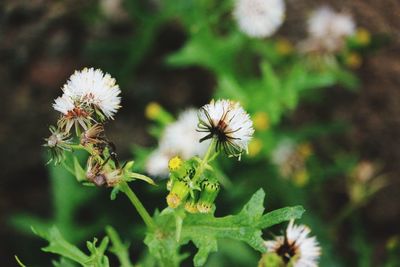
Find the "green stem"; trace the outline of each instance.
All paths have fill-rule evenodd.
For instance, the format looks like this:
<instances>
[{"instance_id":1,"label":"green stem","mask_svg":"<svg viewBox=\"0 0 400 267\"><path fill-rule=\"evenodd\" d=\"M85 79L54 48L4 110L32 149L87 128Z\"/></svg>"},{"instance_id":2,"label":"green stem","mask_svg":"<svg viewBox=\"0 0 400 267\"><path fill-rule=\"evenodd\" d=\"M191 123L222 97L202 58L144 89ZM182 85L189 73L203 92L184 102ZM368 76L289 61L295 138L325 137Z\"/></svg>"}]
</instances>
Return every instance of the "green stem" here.
<instances>
[{"instance_id":1,"label":"green stem","mask_svg":"<svg viewBox=\"0 0 400 267\"><path fill-rule=\"evenodd\" d=\"M153 229L156 227L156 226L152 218L147 211L139 199L136 195L131 189L127 183L123 181L123 182L120 183L120 190L124 193L125 193L141 217L148 228Z\"/></svg>"},{"instance_id":2,"label":"green stem","mask_svg":"<svg viewBox=\"0 0 400 267\"><path fill-rule=\"evenodd\" d=\"M197 180L198 180L202 173L204 172L205 168L209 161L211 156L212 156L216 143L216 139L214 138L212 138L212 140L205 155L202 160L196 173L192 180L194 184Z\"/></svg>"}]
</instances>

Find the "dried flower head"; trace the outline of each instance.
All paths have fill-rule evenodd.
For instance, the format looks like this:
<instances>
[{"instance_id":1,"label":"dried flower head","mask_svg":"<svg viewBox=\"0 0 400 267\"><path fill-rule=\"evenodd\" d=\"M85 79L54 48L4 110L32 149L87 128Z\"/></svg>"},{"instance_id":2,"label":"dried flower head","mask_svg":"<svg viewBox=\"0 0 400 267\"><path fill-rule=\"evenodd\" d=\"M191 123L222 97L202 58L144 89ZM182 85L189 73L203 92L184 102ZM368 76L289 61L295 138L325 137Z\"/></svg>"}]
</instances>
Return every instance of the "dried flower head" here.
<instances>
[{"instance_id":1,"label":"dried flower head","mask_svg":"<svg viewBox=\"0 0 400 267\"><path fill-rule=\"evenodd\" d=\"M237 0L234 12L234 16L238 23L239 27L243 32L252 37L259 37L257 38L267 37L273 35L281 25L283 23L285 14L285 4L283 0Z\"/></svg>"},{"instance_id":2,"label":"dried flower head","mask_svg":"<svg viewBox=\"0 0 400 267\"><path fill-rule=\"evenodd\" d=\"M50 126L49 131L50 129L51 135L47 138L45 139L46 143L43 145L50 149L51 157L48 163L49 163L53 161L57 164L63 160L64 156L64 151L70 151L70 147L71 141L69 138L69 134L58 130L55 126Z\"/></svg>"},{"instance_id":3,"label":"dried flower head","mask_svg":"<svg viewBox=\"0 0 400 267\"><path fill-rule=\"evenodd\" d=\"M107 140L105 134L104 126L101 124L94 124L94 125L85 131L81 134L80 143L81 145L85 146L90 145L99 152L102 152L109 142Z\"/></svg>"},{"instance_id":4,"label":"dried flower head","mask_svg":"<svg viewBox=\"0 0 400 267\"><path fill-rule=\"evenodd\" d=\"M199 140L202 142L208 139L215 138L216 142L216 150L224 149L227 154L240 157L240 156L243 151L247 151L249 142L254 132L253 125L249 115L241 106L238 102L227 100L219 100L215 101L213 99L211 102L200 109L198 114L199 118L198 131L207 134Z\"/></svg>"},{"instance_id":5,"label":"dried flower head","mask_svg":"<svg viewBox=\"0 0 400 267\"><path fill-rule=\"evenodd\" d=\"M278 236L272 241L266 241L265 244L267 251L275 253L281 257L285 264L290 263L295 267L318 267L318 260L320 253L320 248L318 243L315 237L308 237L310 230L307 226L301 225L294 225L294 221L291 220L287 228L284 236Z\"/></svg>"}]
</instances>

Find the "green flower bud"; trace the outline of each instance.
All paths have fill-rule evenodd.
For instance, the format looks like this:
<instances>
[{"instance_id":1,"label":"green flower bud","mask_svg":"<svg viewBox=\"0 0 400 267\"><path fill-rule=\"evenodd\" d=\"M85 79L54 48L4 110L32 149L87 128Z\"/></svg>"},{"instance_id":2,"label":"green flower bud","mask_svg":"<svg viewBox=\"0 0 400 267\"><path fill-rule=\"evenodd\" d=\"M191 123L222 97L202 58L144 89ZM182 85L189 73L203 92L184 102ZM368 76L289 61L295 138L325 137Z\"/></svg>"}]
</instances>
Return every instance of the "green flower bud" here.
<instances>
[{"instance_id":1,"label":"green flower bud","mask_svg":"<svg viewBox=\"0 0 400 267\"><path fill-rule=\"evenodd\" d=\"M218 182L211 182L207 180L203 180L201 184L201 191L200 198L197 204L197 208L200 213L209 213L214 202L217 196L220 189L220 186Z\"/></svg>"},{"instance_id":2,"label":"green flower bud","mask_svg":"<svg viewBox=\"0 0 400 267\"><path fill-rule=\"evenodd\" d=\"M190 189L186 181L180 180L175 180L173 182L171 190L166 199L167 199L167 203L169 207L175 208L179 206L187 197L189 193Z\"/></svg>"}]
</instances>

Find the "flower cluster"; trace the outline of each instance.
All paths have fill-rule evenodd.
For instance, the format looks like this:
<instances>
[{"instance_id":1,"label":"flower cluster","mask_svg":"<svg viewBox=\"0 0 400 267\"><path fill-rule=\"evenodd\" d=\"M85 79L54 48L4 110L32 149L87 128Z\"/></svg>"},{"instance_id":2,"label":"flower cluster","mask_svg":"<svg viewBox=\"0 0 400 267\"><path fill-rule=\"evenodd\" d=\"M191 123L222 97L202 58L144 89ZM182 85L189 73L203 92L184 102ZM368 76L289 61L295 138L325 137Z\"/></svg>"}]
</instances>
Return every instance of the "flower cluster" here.
<instances>
[{"instance_id":1,"label":"flower cluster","mask_svg":"<svg viewBox=\"0 0 400 267\"><path fill-rule=\"evenodd\" d=\"M192 159L184 162L178 157L174 157L169 162L170 177L167 188L170 192L167 197L167 202L170 207L176 208L182 204L185 210L191 213L209 213L212 209L213 204L217 196L220 189L220 186L217 180L213 175L212 171L208 171L204 173L204 176L199 177L201 170L198 160Z\"/></svg>"},{"instance_id":2,"label":"flower cluster","mask_svg":"<svg viewBox=\"0 0 400 267\"><path fill-rule=\"evenodd\" d=\"M75 174L80 181L86 181L98 186L107 186L112 187L118 184L122 181L128 181L134 179L141 179L146 181L152 183L151 179L142 175L131 172L132 162L128 162L121 167L118 160L114 144L107 138L104 128L104 124L107 120L111 120L120 107L120 90L114 78L98 69L86 68L81 71L76 71L62 88L63 94L55 100L53 106L55 110L59 111L61 115L57 123L58 127L50 126L51 136L45 140L46 142L45 146L51 149L51 161L58 163L64 159L65 151L72 151L78 149L84 150L89 153L89 157L87 161L85 170L75 161L74 167L69 169L74 170ZM71 128L75 126L76 137L72 137Z\"/></svg>"},{"instance_id":3,"label":"flower cluster","mask_svg":"<svg viewBox=\"0 0 400 267\"><path fill-rule=\"evenodd\" d=\"M314 267L318 266L318 260L320 253L320 248L318 243L315 237L307 237L311 231L307 226L303 225L294 225L294 221L291 220L283 236L278 236L273 240L264 242L268 252L268 253L272 253L278 256L285 265L285 266L302 267Z\"/></svg>"},{"instance_id":4,"label":"flower cluster","mask_svg":"<svg viewBox=\"0 0 400 267\"><path fill-rule=\"evenodd\" d=\"M195 213L207 213L211 211L215 200L220 189L219 182L213 169L209 164L221 150L230 156L235 156L240 157L243 151L247 151L249 142L254 132L253 124L249 116L240 105L239 103L228 100L212 100L210 103L202 107L198 113L198 126L197 131L202 135L195 141L201 143L208 142L207 149L203 158L193 157L184 161L179 157L176 156L170 159L168 164L170 175L167 188L170 192L167 197L167 202L170 207L175 208L182 205L188 212ZM166 135L168 135L168 130L173 133L172 127L179 125L179 119L178 122L166 131ZM183 143L185 138L182 135L182 140L179 139L175 141ZM174 133L170 136L176 136Z\"/></svg>"}]
</instances>

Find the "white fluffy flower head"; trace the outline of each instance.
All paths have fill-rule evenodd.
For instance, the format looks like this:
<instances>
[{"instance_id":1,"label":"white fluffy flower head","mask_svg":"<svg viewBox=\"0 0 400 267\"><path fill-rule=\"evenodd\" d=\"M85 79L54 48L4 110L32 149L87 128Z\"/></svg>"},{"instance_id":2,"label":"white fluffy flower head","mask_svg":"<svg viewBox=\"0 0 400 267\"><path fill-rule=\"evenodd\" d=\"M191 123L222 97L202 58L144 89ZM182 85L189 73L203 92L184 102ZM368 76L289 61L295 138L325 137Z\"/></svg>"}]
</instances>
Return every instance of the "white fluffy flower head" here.
<instances>
[{"instance_id":1,"label":"white fluffy flower head","mask_svg":"<svg viewBox=\"0 0 400 267\"><path fill-rule=\"evenodd\" d=\"M216 150L224 149L227 154L235 156L240 156L243 151L247 151L248 145L254 132L253 125L249 115L241 106L238 102L227 100L218 100L216 101L212 100L211 102L200 109L198 114L199 120L198 131L207 134L200 139L201 142L208 139L215 138L216 140Z\"/></svg>"},{"instance_id":2,"label":"white fluffy flower head","mask_svg":"<svg viewBox=\"0 0 400 267\"><path fill-rule=\"evenodd\" d=\"M287 228L284 236L278 236L272 241L266 241L265 245L268 251L278 254L282 259L285 263L289 263L292 259L294 267L318 267L318 260L321 250L317 241L315 237L307 237L311 231L307 226L303 225L294 225L294 221L291 220Z\"/></svg>"},{"instance_id":3,"label":"white fluffy flower head","mask_svg":"<svg viewBox=\"0 0 400 267\"><path fill-rule=\"evenodd\" d=\"M63 114L58 124L68 132L73 125L77 127L79 125L86 130L93 121L95 121L94 115L99 115L100 122L106 119L113 119L114 115L120 107L120 99L119 95L121 91L116 83L115 79L108 74L103 74L102 70L90 68L91 69L85 68L81 71L76 71L69 79L63 87L63 95L54 100L53 108Z\"/></svg>"},{"instance_id":4,"label":"white fluffy flower head","mask_svg":"<svg viewBox=\"0 0 400 267\"><path fill-rule=\"evenodd\" d=\"M243 32L252 37L257 37L259 38L272 36L282 24L284 20L285 14L285 4L283 0L237 0L234 12L234 16L238 23L239 27Z\"/></svg>"},{"instance_id":5,"label":"white fluffy flower head","mask_svg":"<svg viewBox=\"0 0 400 267\"><path fill-rule=\"evenodd\" d=\"M100 69L89 68L85 68L81 71L76 71L70 78L64 86L63 89L65 95L70 97L73 101L97 108L108 118L112 119L114 115L120 107L121 98L118 96L121 92L117 84L115 79L111 77L108 73L104 74Z\"/></svg>"},{"instance_id":6,"label":"white fluffy flower head","mask_svg":"<svg viewBox=\"0 0 400 267\"><path fill-rule=\"evenodd\" d=\"M303 45L303 50L323 50L329 52L334 52L340 50L344 44L345 38L355 33L356 26L352 18L349 14L341 13L336 12L329 7L323 6L314 11L308 20L307 24L308 28L309 38Z\"/></svg>"}]
</instances>

